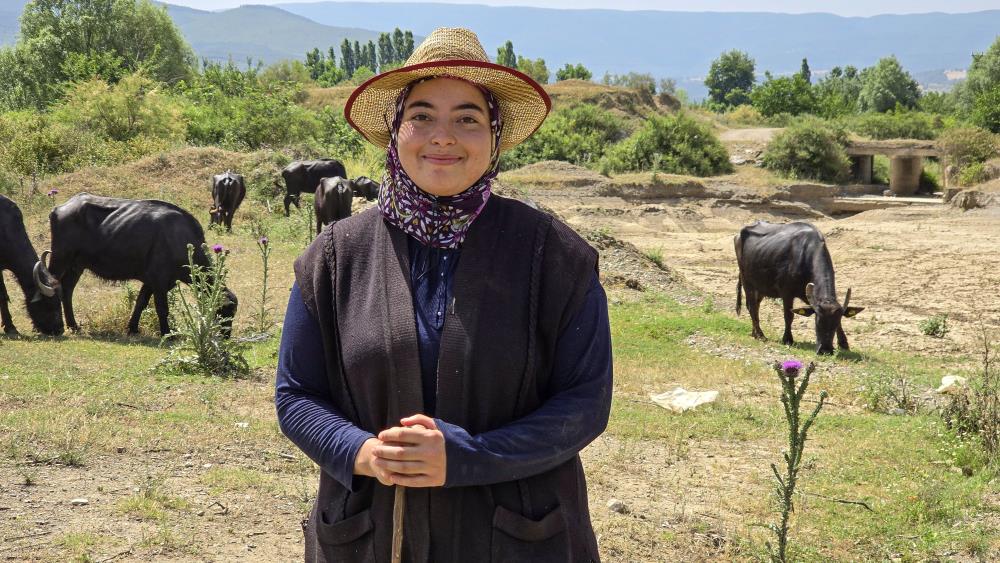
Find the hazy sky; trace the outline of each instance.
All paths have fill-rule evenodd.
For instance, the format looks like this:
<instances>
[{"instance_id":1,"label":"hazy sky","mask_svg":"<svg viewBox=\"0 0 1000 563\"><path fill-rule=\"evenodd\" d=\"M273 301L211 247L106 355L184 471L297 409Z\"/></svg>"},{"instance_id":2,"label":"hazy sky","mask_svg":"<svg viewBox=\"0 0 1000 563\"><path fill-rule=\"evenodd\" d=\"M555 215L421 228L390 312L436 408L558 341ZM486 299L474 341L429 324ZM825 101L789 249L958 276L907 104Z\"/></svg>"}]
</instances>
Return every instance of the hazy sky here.
<instances>
[{"instance_id":1,"label":"hazy sky","mask_svg":"<svg viewBox=\"0 0 1000 563\"><path fill-rule=\"evenodd\" d=\"M777 12L790 13L823 12L847 16L867 16L891 13L895 14L937 12L956 13L1000 9L1000 0L951 0L947 2L936 0L760 0L753 1L721 0L540 0L437 0L449 3L482 4L498 6L529 6L555 8L601 8L627 10L729 11ZM170 3L209 10L230 8L245 4L279 4L291 0L166 0ZM404 2L427 1L423 0L393 0Z\"/></svg>"}]
</instances>

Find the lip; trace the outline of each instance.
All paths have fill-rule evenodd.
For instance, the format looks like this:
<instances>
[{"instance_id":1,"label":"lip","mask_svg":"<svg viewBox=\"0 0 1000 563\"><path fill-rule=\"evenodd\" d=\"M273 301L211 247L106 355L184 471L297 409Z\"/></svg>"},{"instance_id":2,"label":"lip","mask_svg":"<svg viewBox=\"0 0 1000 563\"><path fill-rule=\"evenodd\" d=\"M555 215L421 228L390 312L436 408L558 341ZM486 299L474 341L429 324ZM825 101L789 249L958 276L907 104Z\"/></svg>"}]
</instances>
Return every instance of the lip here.
<instances>
[{"instance_id":1,"label":"lip","mask_svg":"<svg viewBox=\"0 0 1000 563\"><path fill-rule=\"evenodd\" d=\"M455 164L461 160L461 157L453 155L439 155L429 154L423 156L424 159L432 164L445 165Z\"/></svg>"}]
</instances>

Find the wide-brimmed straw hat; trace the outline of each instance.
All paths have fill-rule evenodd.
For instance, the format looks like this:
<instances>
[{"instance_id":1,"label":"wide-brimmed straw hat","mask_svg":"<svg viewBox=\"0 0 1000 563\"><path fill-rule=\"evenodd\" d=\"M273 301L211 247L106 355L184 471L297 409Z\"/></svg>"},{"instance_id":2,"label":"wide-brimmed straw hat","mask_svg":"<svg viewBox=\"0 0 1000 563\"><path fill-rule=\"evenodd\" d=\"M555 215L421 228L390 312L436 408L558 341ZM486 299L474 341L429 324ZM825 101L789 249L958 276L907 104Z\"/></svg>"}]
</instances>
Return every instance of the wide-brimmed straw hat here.
<instances>
[{"instance_id":1,"label":"wide-brimmed straw hat","mask_svg":"<svg viewBox=\"0 0 1000 563\"><path fill-rule=\"evenodd\" d=\"M401 91L409 84L421 78L440 76L459 78L481 86L491 91L498 100L503 123L500 150L510 149L526 139L542 124L552 105L549 97L540 85L522 72L490 61L477 37L472 31L462 28L437 28L417 48L402 67L376 75L355 89L345 105L345 115L350 124L372 143L385 149L390 141L390 125L393 121L396 101Z\"/></svg>"}]
</instances>

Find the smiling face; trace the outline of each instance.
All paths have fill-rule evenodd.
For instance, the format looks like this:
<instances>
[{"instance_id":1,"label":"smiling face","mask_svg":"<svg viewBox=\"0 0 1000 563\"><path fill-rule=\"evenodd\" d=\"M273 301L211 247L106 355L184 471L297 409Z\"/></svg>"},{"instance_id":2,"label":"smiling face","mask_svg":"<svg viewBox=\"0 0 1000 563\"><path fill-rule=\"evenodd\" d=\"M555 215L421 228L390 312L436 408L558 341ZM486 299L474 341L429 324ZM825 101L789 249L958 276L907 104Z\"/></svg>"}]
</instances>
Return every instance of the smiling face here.
<instances>
[{"instance_id":1,"label":"smiling face","mask_svg":"<svg viewBox=\"0 0 1000 563\"><path fill-rule=\"evenodd\" d=\"M437 78L416 84L405 101L397 142L399 160L406 172L416 185L424 191L435 196L451 196L463 192L481 178L490 166L493 135L490 128L488 107L482 92L474 86L464 81L446 78Z\"/></svg>"}]
</instances>

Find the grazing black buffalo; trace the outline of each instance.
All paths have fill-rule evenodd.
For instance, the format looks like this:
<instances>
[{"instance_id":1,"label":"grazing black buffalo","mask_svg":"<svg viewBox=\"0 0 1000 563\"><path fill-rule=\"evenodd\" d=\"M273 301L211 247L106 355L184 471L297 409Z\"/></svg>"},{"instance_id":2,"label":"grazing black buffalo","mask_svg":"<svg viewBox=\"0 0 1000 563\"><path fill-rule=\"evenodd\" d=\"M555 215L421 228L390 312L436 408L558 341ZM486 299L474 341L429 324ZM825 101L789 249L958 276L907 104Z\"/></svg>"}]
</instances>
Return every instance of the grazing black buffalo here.
<instances>
[{"instance_id":1,"label":"grazing black buffalo","mask_svg":"<svg viewBox=\"0 0 1000 563\"><path fill-rule=\"evenodd\" d=\"M351 216L353 196L354 192L351 181L342 177L322 178L315 192L314 203L317 225L317 236L325 225Z\"/></svg>"},{"instance_id":2,"label":"grazing black buffalo","mask_svg":"<svg viewBox=\"0 0 1000 563\"><path fill-rule=\"evenodd\" d=\"M12 271L25 297L27 313L37 331L44 334L57 336L63 333L64 327L59 301L56 293L43 284L40 278L42 272L35 266L39 259L27 234L21 212L15 203L4 196L0 196L0 274L4 269ZM17 334L9 308L10 299L3 281L2 275L0 275L0 323L6 334Z\"/></svg>"},{"instance_id":3,"label":"grazing black buffalo","mask_svg":"<svg viewBox=\"0 0 1000 563\"><path fill-rule=\"evenodd\" d=\"M816 345L818 354L832 354L834 333L841 349L849 349L847 338L841 326L842 317L853 317L864 309L857 307L848 307L852 289L847 290L843 306L837 300L833 263L823 237L811 224L797 222L781 225L760 222L742 229L735 239L735 247L739 270L736 311L740 313L742 296L741 290L746 292L747 306L753 325L753 337L765 339L759 323L759 304L764 297L781 298L783 303L785 327L782 343L792 344L791 322L794 314L809 316L815 314ZM796 297L806 302L808 307L792 308Z\"/></svg>"},{"instance_id":4,"label":"grazing black buffalo","mask_svg":"<svg viewBox=\"0 0 1000 563\"><path fill-rule=\"evenodd\" d=\"M230 233L233 216L245 197L246 191L244 177L227 170L224 174L213 175L212 185L213 206L210 211L210 224L224 224Z\"/></svg>"},{"instance_id":5,"label":"grazing black buffalo","mask_svg":"<svg viewBox=\"0 0 1000 563\"><path fill-rule=\"evenodd\" d=\"M353 180L354 195L358 197L364 197L368 202L377 199L379 191L380 185L376 182L365 176L361 176Z\"/></svg>"},{"instance_id":6,"label":"grazing black buffalo","mask_svg":"<svg viewBox=\"0 0 1000 563\"><path fill-rule=\"evenodd\" d=\"M289 207L292 203L299 209L299 199L301 193L314 193L322 178L338 176L344 178L348 177L345 167L340 161L332 159L293 161L280 172L285 182L286 195L284 199L284 206L286 218L289 214ZM280 184L275 181L275 185L280 188Z\"/></svg>"},{"instance_id":7,"label":"grazing black buffalo","mask_svg":"<svg viewBox=\"0 0 1000 563\"><path fill-rule=\"evenodd\" d=\"M107 280L139 280L142 284L128 326L129 334L138 333L140 316L153 296L161 335L169 334L167 294L179 281L190 283L187 244L194 245L194 261L201 266L210 266L202 246L205 240L203 229L190 213L172 204L154 200L134 200L109 198L80 193L54 209L49 216L52 238L51 262L46 266L44 259L39 262L41 272L46 280L51 280L48 290L62 290L62 301L67 325L74 330L79 328L74 315L72 303L73 291L85 268ZM227 336L237 309L237 297L226 288L226 300L217 313L223 318Z\"/></svg>"}]
</instances>

